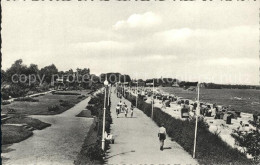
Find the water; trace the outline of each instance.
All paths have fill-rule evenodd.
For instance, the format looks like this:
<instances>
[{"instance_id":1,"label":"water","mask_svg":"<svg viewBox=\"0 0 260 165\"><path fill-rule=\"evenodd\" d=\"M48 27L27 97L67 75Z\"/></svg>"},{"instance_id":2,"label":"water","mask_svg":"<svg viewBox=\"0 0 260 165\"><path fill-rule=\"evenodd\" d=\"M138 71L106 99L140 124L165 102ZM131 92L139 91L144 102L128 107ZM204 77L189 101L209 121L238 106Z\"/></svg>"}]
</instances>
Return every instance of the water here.
<instances>
[{"instance_id":1,"label":"water","mask_svg":"<svg viewBox=\"0 0 260 165\"><path fill-rule=\"evenodd\" d=\"M211 103L216 103L219 105L231 106L232 107L236 110L243 112L250 113L259 112L260 114L260 90L248 89L209 89L201 88L200 91L200 100ZM178 96L183 97L187 99L195 100L197 97L197 93L196 91L192 91L184 90L180 88L166 87L160 87L160 89L171 94L174 94Z\"/></svg>"}]
</instances>

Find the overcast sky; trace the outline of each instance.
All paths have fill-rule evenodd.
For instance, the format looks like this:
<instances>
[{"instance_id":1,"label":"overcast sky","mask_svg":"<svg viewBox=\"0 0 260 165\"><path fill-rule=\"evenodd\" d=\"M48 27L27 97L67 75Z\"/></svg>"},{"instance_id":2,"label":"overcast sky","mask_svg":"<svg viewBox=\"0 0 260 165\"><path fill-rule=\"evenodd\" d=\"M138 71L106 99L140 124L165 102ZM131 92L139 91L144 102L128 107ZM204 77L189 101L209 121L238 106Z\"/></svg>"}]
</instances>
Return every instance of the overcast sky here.
<instances>
[{"instance_id":1,"label":"overcast sky","mask_svg":"<svg viewBox=\"0 0 260 165\"><path fill-rule=\"evenodd\" d=\"M10 67L13 62L21 57L26 65L33 63L37 64L40 68L53 63L61 70L89 67L92 73L97 74L108 72L118 72L129 75L133 78L171 77L183 80L207 82L239 84L259 84L259 1L253 2L175 2L171 1L163 2L117 2L113 1L107 2L76 2L12 2L2 1L2 60L3 69Z\"/></svg>"}]
</instances>

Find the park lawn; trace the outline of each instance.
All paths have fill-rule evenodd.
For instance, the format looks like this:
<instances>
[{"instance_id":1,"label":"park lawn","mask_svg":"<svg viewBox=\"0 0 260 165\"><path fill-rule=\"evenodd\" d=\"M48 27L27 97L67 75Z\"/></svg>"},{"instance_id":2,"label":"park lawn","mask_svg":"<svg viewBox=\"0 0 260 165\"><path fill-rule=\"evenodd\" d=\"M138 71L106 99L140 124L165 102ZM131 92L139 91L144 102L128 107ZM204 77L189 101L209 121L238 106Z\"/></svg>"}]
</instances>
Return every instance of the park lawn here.
<instances>
[{"instance_id":1,"label":"park lawn","mask_svg":"<svg viewBox=\"0 0 260 165\"><path fill-rule=\"evenodd\" d=\"M2 113L7 113L9 108L10 109L14 109L14 114L27 115L52 115L59 114L67 110L87 97L83 97L79 98L81 96L77 95L54 95L50 93L45 95L37 97L36 98L40 101L38 102L29 102L15 101L12 103L7 105L3 105L2 108ZM57 111L48 111L48 107L53 106L55 105L59 105L59 110ZM69 106L60 106L60 100L67 101L72 105ZM74 91L81 94L82 94L86 96L91 91L89 90L85 90L83 91Z\"/></svg>"},{"instance_id":2,"label":"park lawn","mask_svg":"<svg viewBox=\"0 0 260 165\"><path fill-rule=\"evenodd\" d=\"M40 120L29 117L21 116L15 116L5 121L4 124L26 124L31 127L38 130L41 130L47 127L51 126L51 124L40 121Z\"/></svg>"},{"instance_id":3,"label":"park lawn","mask_svg":"<svg viewBox=\"0 0 260 165\"><path fill-rule=\"evenodd\" d=\"M8 144L17 143L24 140L33 135L33 132L21 126L7 125L3 125L1 126L2 132L2 145Z\"/></svg>"},{"instance_id":4,"label":"park lawn","mask_svg":"<svg viewBox=\"0 0 260 165\"><path fill-rule=\"evenodd\" d=\"M69 109L81 101L86 98L90 90L86 90L82 91L74 91L83 95L54 95L50 93L48 94L36 97L40 102L17 101L15 101L10 104L6 105L2 105L2 114L8 114L10 118L3 122L2 129L2 145L16 143L24 140L33 135L32 131L22 126L12 125L3 125L6 124L25 124L34 129L40 130L45 128L51 126L51 124L43 122L37 119L27 117L27 115L53 115L61 113ZM49 111L47 107L58 105L60 110L54 111ZM11 115L7 113L8 109L14 109ZM67 102L70 104L65 104L65 107L60 104L65 102Z\"/></svg>"}]
</instances>

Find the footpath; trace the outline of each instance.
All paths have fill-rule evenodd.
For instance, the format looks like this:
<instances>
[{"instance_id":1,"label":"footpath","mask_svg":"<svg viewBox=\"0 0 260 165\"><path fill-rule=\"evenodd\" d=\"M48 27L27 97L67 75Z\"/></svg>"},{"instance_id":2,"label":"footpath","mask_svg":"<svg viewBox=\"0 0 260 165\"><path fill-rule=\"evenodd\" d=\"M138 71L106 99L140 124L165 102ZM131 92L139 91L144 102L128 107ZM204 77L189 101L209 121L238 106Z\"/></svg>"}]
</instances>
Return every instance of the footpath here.
<instances>
[{"instance_id":1,"label":"footpath","mask_svg":"<svg viewBox=\"0 0 260 165\"><path fill-rule=\"evenodd\" d=\"M2 164L13 165L72 165L77 156L80 151L90 127L93 122L93 118L76 117L77 114L84 110L90 99L90 96L68 110L60 114L56 115L35 115L29 116L51 124L51 126L42 130L37 130L33 131L33 136L19 143L15 143L8 148L9 152L0 154L7 160Z\"/></svg>"},{"instance_id":2,"label":"footpath","mask_svg":"<svg viewBox=\"0 0 260 165\"><path fill-rule=\"evenodd\" d=\"M110 147L111 147L106 157L106 163L109 164L186 164L198 164L198 162L194 159L178 144L167 136L164 147L163 151L160 150L160 145L158 137L158 131L159 127L153 122L151 118L147 117L140 109L135 108L133 118L130 117L130 113L128 113L128 117L126 119L123 113L120 113L118 119L116 113L116 105L120 100L112 89L111 100L111 112L113 123L111 126L111 132L115 138L115 144L111 144ZM130 102L122 97L121 101L126 103L130 109Z\"/></svg>"}]
</instances>

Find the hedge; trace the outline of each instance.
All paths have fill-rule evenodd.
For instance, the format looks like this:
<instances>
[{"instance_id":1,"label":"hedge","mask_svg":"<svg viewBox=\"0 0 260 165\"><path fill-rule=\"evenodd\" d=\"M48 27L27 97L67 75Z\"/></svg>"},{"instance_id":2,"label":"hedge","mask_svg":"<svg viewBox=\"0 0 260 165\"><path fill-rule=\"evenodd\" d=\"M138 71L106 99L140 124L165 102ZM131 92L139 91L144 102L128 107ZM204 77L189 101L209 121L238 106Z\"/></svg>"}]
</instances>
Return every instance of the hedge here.
<instances>
[{"instance_id":1,"label":"hedge","mask_svg":"<svg viewBox=\"0 0 260 165\"><path fill-rule=\"evenodd\" d=\"M247 158L246 155L235 149L230 146L226 143L216 134L214 134L209 131L207 123L204 122L202 118L199 118L198 123L197 141L196 152L196 158L200 164L243 164L252 164L252 161ZM195 119L187 120L184 121L179 119L174 118L170 115L164 112L159 108L155 107L154 110L153 119L157 125L164 123L166 129L168 134L171 138L182 146L189 154L193 154L194 135L195 127ZM141 99L138 99L137 107L144 112L147 116L151 117L151 112L152 106ZM126 98L131 102L135 104L136 97L128 95Z\"/></svg>"},{"instance_id":2,"label":"hedge","mask_svg":"<svg viewBox=\"0 0 260 165\"><path fill-rule=\"evenodd\" d=\"M105 151L104 151L101 148L102 129L104 108L104 94L97 94L96 96L92 97L88 103L92 105L86 107L91 111L91 115L96 117L97 118L93 124L89 132L87 137L84 142L84 143L75 163L75 164L79 165L92 164L100 164L104 163L104 158L106 149L107 151L109 148L109 144L106 140L105 147ZM105 129L106 133L110 133L110 124L112 124L112 120L110 110L111 101L108 107L107 105L106 108Z\"/></svg>"},{"instance_id":3,"label":"hedge","mask_svg":"<svg viewBox=\"0 0 260 165\"><path fill-rule=\"evenodd\" d=\"M38 101L40 100L29 97L22 97L18 98L15 98L14 101L20 101L33 102L40 102Z\"/></svg>"}]
</instances>

